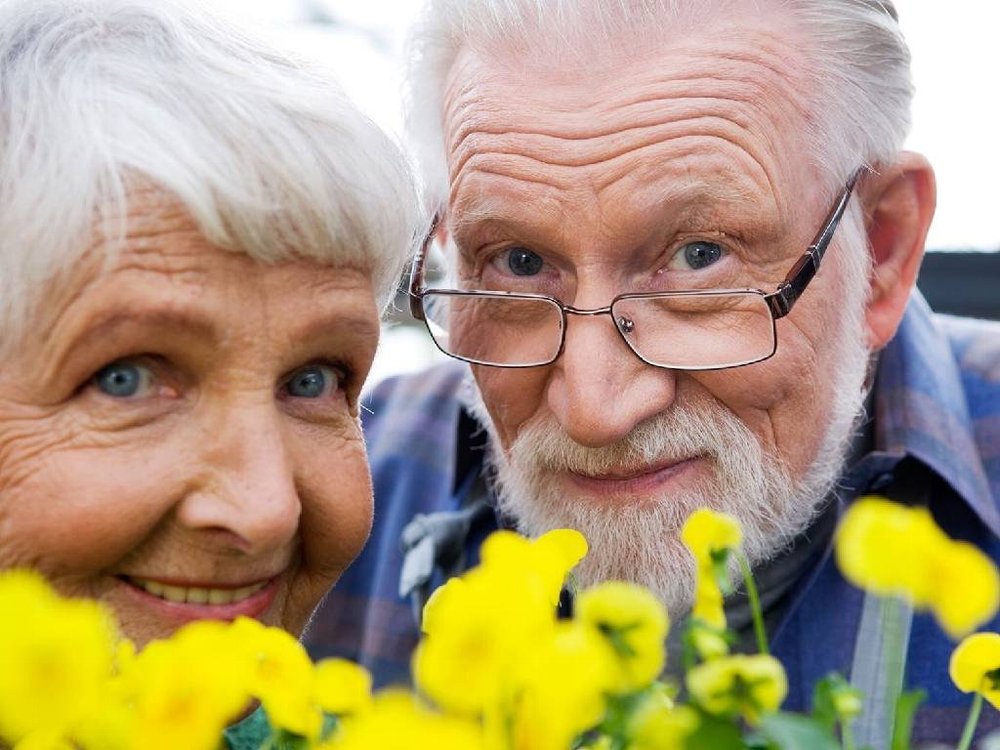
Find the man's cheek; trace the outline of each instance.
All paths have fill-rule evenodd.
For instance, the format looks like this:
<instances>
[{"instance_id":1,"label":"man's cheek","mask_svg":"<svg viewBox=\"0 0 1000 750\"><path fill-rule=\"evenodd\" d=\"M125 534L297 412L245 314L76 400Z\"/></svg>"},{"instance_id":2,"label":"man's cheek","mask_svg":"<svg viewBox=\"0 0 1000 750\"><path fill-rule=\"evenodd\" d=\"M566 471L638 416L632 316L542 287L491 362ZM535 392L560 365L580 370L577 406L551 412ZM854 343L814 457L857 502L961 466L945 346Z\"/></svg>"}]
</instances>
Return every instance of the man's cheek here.
<instances>
[{"instance_id":1,"label":"man's cheek","mask_svg":"<svg viewBox=\"0 0 1000 750\"><path fill-rule=\"evenodd\" d=\"M538 371L480 367L473 367L474 375L479 392L503 448L508 448L516 439L521 426L544 408L545 378L544 373L552 368L531 368Z\"/></svg>"}]
</instances>

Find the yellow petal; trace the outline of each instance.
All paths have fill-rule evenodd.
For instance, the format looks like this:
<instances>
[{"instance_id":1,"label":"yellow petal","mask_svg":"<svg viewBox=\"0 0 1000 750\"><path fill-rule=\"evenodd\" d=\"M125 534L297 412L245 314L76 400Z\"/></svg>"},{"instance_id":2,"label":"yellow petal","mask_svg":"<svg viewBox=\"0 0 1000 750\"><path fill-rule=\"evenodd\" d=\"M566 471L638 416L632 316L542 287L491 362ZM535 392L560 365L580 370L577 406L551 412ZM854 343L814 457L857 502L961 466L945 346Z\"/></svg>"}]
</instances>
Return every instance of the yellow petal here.
<instances>
[{"instance_id":1,"label":"yellow petal","mask_svg":"<svg viewBox=\"0 0 1000 750\"><path fill-rule=\"evenodd\" d=\"M666 654L664 642L669 628L669 622L665 608L648 589L633 584L613 581L597 585L582 592L576 599L576 611L579 619L594 626L608 638L616 652L621 676L620 692L635 692L650 684L663 669Z\"/></svg>"},{"instance_id":2,"label":"yellow petal","mask_svg":"<svg viewBox=\"0 0 1000 750\"><path fill-rule=\"evenodd\" d=\"M372 679L368 671L359 665L344 659L330 658L319 661L315 667L315 682L316 700L321 709L327 713L335 715L355 714L370 706Z\"/></svg>"},{"instance_id":3,"label":"yellow petal","mask_svg":"<svg viewBox=\"0 0 1000 750\"><path fill-rule=\"evenodd\" d=\"M710 559L712 553L738 547L742 541L742 533L738 522L733 516L705 508L700 508L691 514L682 528L681 540L700 564Z\"/></svg>"},{"instance_id":4,"label":"yellow petal","mask_svg":"<svg viewBox=\"0 0 1000 750\"><path fill-rule=\"evenodd\" d=\"M938 557L933 566L933 586L930 595L930 606L942 627L952 638L959 638L991 619L996 612L1000 598L1000 577L992 560L976 547L965 542L950 542Z\"/></svg>"},{"instance_id":5,"label":"yellow petal","mask_svg":"<svg viewBox=\"0 0 1000 750\"><path fill-rule=\"evenodd\" d=\"M988 673L1000 670L1000 633L976 633L964 639L955 649L950 660L949 673L954 684L963 692L980 692L993 705L1000 709L1000 690L993 689L990 681L987 677Z\"/></svg>"},{"instance_id":6,"label":"yellow petal","mask_svg":"<svg viewBox=\"0 0 1000 750\"><path fill-rule=\"evenodd\" d=\"M751 723L757 723L762 715L777 710L787 693L787 680L782 665L773 656L760 654L747 656L738 654L719 658L699 664L687 673L686 682L692 698L709 713L727 716L740 714Z\"/></svg>"},{"instance_id":7,"label":"yellow petal","mask_svg":"<svg viewBox=\"0 0 1000 750\"><path fill-rule=\"evenodd\" d=\"M925 508L910 508L873 495L858 499L845 513L835 537L835 552L837 563L845 578L858 587L880 595L892 595L905 597L919 607L928 606L931 596L933 562L950 541L936 525Z\"/></svg>"}]
</instances>

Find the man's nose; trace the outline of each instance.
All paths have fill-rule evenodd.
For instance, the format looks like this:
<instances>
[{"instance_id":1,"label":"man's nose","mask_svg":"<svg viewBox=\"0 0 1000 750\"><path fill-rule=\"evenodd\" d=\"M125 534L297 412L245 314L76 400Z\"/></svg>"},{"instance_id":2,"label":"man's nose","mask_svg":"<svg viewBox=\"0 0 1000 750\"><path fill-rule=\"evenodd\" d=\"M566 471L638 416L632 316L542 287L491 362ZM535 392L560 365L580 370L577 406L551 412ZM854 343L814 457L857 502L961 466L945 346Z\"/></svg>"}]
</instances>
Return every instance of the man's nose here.
<instances>
[{"instance_id":1,"label":"man's nose","mask_svg":"<svg viewBox=\"0 0 1000 750\"><path fill-rule=\"evenodd\" d=\"M273 404L235 408L213 420L204 434L200 459L202 468L200 485L180 503L179 521L188 528L224 532L232 546L247 554L260 554L286 547L297 535L302 508L293 466L282 433L279 413Z\"/></svg>"},{"instance_id":2,"label":"man's nose","mask_svg":"<svg viewBox=\"0 0 1000 750\"><path fill-rule=\"evenodd\" d=\"M667 409L674 401L676 389L676 374L672 371L647 365L628 347L608 315L582 316L568 315L564 352L555 364L547 389L548 407L558 420L568 436L581 445L597 447L612 443L624 437L641 422Z\"/></svg>"}]
</instances>

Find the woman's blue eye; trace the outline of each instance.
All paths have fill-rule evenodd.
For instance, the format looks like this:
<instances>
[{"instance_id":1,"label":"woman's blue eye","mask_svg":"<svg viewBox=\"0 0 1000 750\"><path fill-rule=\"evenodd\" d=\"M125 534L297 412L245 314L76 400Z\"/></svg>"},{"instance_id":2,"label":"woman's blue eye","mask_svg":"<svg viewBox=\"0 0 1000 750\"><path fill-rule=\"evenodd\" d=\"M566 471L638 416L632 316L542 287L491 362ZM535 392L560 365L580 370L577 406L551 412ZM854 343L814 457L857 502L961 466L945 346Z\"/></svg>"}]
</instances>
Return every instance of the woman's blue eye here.
<instances>
[{"instance_id":1,"label":"woman's blue eye","mask_svg":"<svg viewBox=\"0 0 1000 750\"><path fill-rule=\"evenodd\" d=\"M106 366L96 373L94 380L95 385L104 393L115 398L127 398L135 396L142 390L148 387L151 377L149 370L139 365L128 362L117 362Z\"/></svg>"},{"instance_id":2,"label":"woman's blue eye","mask_svg":"<svg viewBox=\"0 0 1000 750\"><path fill-rule=\"evenodd\" d=\"M694 241L683 246L682 251L685 264L691 269L698 270L706 267L718 261L722 256L724 251L722 247L716 243L703 241Z\"/></svg>"},{"instance_id":3,"label":"woman's blue eye","mask_svg":"<svg viewBox=\"0 0 1000 750\"><path fill-rule=\"evenodd\" d=\"M536 275L541 271L544 262L540 255L532 251L525 248L516 247L509 249L507 257L507 264L509 268L515 275L522 276L529 276Z\"/></svg>"},{"instance_id":4,"label":"woman's blue eye","mask_svg":"<svg viewBox=\"0 0 1000 750\"><path fill-rule=\"evenodd\" d=\"M293 373L287 382L286 389L289 395L296 398L307 398L312 399L319 398L329 393L330 389L338 385L338 377L331 367L316 365L302 368Z\"/></svg>"}]
</instances>

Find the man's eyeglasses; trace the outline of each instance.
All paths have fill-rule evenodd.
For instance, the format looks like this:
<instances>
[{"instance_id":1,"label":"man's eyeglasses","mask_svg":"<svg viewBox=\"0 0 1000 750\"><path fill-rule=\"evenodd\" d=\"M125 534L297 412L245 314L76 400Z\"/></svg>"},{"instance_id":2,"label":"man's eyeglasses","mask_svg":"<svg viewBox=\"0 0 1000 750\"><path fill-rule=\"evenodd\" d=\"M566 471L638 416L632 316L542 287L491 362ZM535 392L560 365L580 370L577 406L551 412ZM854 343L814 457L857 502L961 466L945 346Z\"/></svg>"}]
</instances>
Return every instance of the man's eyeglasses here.
<instances>
[{"instance_id":1,"label":"man's eyeglasses","mask_svg":"<svg viewBox=\"0 0 1000 750\"><path fill-rule=\"evenodd\" d=\"M817 272L823 256L844 213L861 169L852 175L811 243L772 294L753 288L618 294L607 307L581 310L547 295L483 290L423 289L425 257L434 233L434 226L413 261L409 288L411 312L415 319L424 321L437 347L447 355L478 365L517 368L543 366L554 362L564 350L567 315L609 315L627 345L643 362L656 367L685 370L709 370L736 367L763 361L774 355L777 345L776 320L787 315Z\"/></svg>"}]
</instances>

